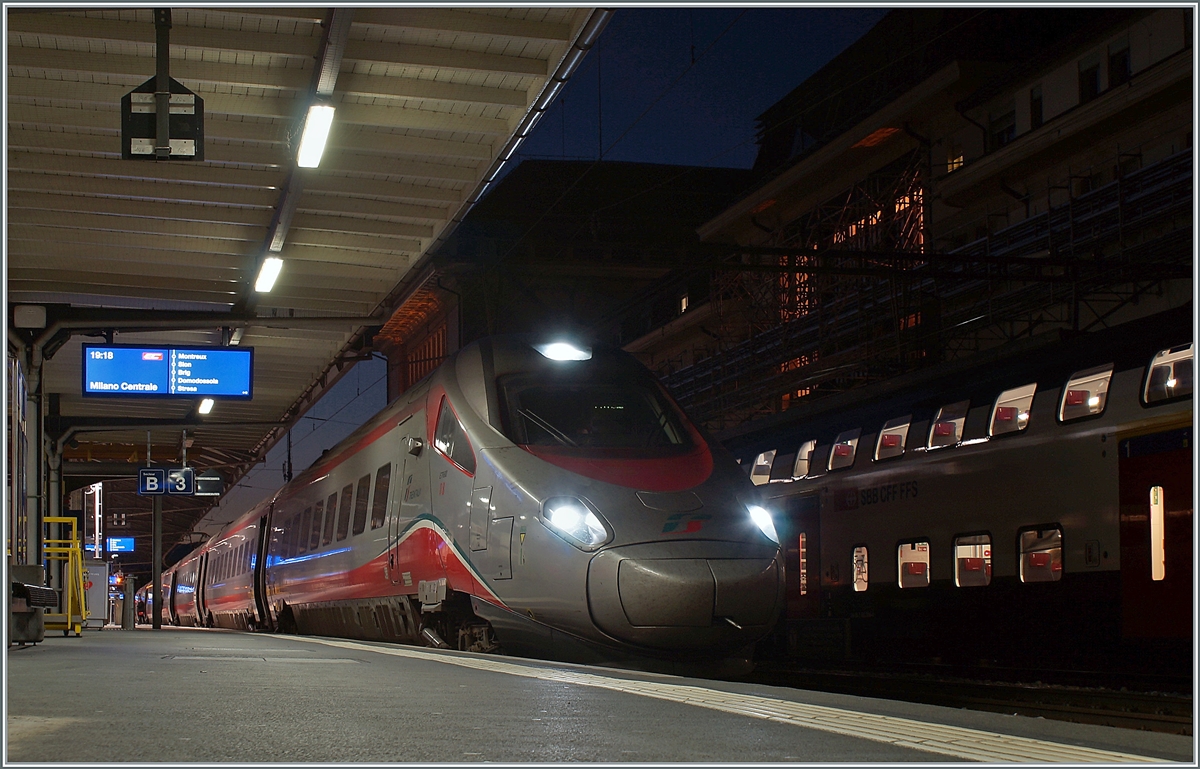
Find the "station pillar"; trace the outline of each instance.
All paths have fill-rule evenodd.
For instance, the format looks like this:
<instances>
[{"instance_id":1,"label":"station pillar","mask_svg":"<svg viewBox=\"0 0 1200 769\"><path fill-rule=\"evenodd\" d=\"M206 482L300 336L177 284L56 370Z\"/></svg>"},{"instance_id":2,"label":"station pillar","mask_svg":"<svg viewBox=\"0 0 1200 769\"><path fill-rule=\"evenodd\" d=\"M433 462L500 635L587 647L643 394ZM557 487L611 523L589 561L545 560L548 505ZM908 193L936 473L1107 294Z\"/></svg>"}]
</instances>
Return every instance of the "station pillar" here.
<instances>
[{"instance_id":1,"label":"station pillar","mask_svg":"<svg viewBox=\"0 0 1200 769\"><path fill-rule=\"evenodd\" d=\"M152 591L153 601L152 624L153 629L161 629L162 623L162 596L161 583L162 561L162 495L155 495L153 499L152 566Z\"/></svg>"}]
</instances>

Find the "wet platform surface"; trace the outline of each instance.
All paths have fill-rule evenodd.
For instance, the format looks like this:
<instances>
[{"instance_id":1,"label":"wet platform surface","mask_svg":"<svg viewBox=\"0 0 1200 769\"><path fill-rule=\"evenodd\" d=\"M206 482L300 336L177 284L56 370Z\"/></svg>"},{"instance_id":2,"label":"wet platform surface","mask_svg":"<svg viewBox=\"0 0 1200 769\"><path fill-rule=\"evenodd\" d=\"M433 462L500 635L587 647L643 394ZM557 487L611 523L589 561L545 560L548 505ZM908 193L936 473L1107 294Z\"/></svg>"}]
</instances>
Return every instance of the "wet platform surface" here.
<instances>
[{"instance_id":1,"label":"wet platform surface","mask_svg":"<svg viewBox=\"0 0 1200 769\"><path fill-rule=\"evenodd\" d=\"M950 761L1091 763L1194 762L1193 738L823 693L336 639L170 628L123 631L112 627L76 638L49 637L36 647L10 648L7 655L8 762L567 762L939 762Z\"/></svg>"}]
</instances>

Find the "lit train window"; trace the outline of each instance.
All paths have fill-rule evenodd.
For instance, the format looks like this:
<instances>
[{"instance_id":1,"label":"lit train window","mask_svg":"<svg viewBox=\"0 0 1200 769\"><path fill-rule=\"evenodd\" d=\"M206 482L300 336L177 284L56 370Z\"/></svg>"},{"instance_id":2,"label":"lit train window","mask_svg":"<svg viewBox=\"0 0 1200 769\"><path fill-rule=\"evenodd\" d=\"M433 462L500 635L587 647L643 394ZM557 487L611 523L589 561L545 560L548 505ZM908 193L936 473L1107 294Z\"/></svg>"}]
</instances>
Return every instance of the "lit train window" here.
<instances>
[{"instance_id":1,"label":"lit train window","mask_svg":"<svg viewBox=\"0 0 1200 769\"><path fill-rule=\"evenodd\" d=\"M759 454L755 459L752 466L750 474L750 478L755 485L761 485L766 483L769 479L772 465L777 452L773 449Z\"/></svg>"},{"instance_id":2,"label":"lit train window","mask_svg":"<svg viewBox=\"0 0 1200 769\"><path fill-rule=\"evenodd\" d=\"M337 541L341 541L345 539L349 532L350 513L353 493L353 484L348 484L342 490L338 518Z\"/></svg>"},{"instance_id":3,"label":"lit train window","mask_svg":"<svg viewBox=\"0 0 1200 769\"><path fill-rule=\"evenodd\" d=\"M1193 394L1193 376L1194 360L1193 343L1159 352L1150 363L1142 398L1146 404L1172 399Z\"/></svg>"},{"instance_id":4,"label":"lit train window","mask_svg":"<svg viewBox=\"0 0 1200 769\"><path fill-rule=\"evenodd\" d=\"M371 513L371 529L381 528L385 522L390 481L390 462L377 470Z\"/></svg>"},{"instance_id":5,"label":"lit train window","mask_svg":"<svg viewBox=\"0 0 1200 769\"><path fill-rule=\"evenodd\" d=\"M447 397L443 396L441 403L434 444L438 451L453 463L473 476L476 468L475 458L468 438L449 405ZM356 533L362 529L356 529Z\"/></svg>"},{"instance_id":6,"label":"lit train window","mask_svg":"<svg viewBox=\"0 0 1200 769\"><path fill-rule=\"evenodd\" d=\"M1162 486L1155 486L1150 489L1150 537L1151 577L1153 581L1162 581L1165 577L1165 543L1164 539L1165 509L1164 491Z\"/></svg>"},{"instance_id":7,"label":"lit train window","mask_svg":"<svg viewBox=\"0 0 1200 769\"><path fill-rule=\"evenodd\" d=\"M861 433L861 428L857 428L839 434L831 448L828 467L829 471L851 467L854 462L857 446Z\"/></svg>"},{"instance_id":8,"label":"lit train window","mask_svg":"<svg viewBox=\"0 0 1200 769\"><path fill-rule=\"evenodd\" d=\"M891 419L881 428L877 441L874 458L876 461L900 456L904 453L907 435L911 422L911 414L907 416Z\"/></svg>"},{"instance_id":9,"label":"lit train window","mask_svg":"<svg viewBox=\"0 0 1200 769\"><path fill-rule=\"evenodd\" d=\"M858 546L854 548L852 557L853 579L853 587L855 592L862 592L867 590L868 586L868 550L866 546Z\"/></svg>"},{"instance_id":10,"label":"lit train window","mask_svg":"<svg viewBox=\"0 0 1200 769\"><path fill-rule=\"evenodd\" d=\"M955 559L955 582L958 587L987 586L990 582L992 571L992 549L989 535L956 536L954 543Z\"/></svg>"},{"instance_id":11,"label":"lit train window","mask_svg":"<svg viewBox=\"0 0 1200 769\"><path fill-rule=\"evenodd\" d=\"M368 506L368 496L370 489L371 476L369 473L360 478L357 485L353 531L354 536L360 534L365 530Z\"/></svg>"},{"instance_id":12,"label":"lit train window","mask_svg":"<svg viewBox=\"0 0 1200 769\"><path fill-rule=\"evenodd\" d=\"M808 582L807 563L807 539L805 531L798 534L799 586L799 595L803 596L807 595Z\"/></svg>"},{"instance_id":13,"label":"lit train window","mask_svg":"<svg viewBox=\"0 0 1200 769\"><path fill-rule=\"evenodd\" d=\"M1029 413L1036 389L1035 383L1002 392L998 398L992 412L989 430L989 435L993 436L1022 431L1029 425Z\"/></svg>"},{"instance_id":14,"label":"lit train window","mask_svg":"<svg viewBox=\"0 0 1200 769\"><path fill-rule=\"evenodd\" d=\"M330 495L325 505L327 513L323 531L322 545L328 545L333 539L335 526L337 495L336 491Z\"/></svg>"},{"instance_id":15,"label":"lit train window","mask_svg":"<svg viewBox=\"0 0 1200 769\"><path fill-rule=\"evenodd\" d=\"M930 449L940 447L956 445L961 439L963 426L969 407L969 401L965 400L941 407L931 425L927 446Z\"/></svg>"},{"instance_id":16,"label":"lit train window","mask_svg":"<svg viewBox=\"0 0 1200 769\"><path fill-rule=\"evenodd\" d=\"M801 445L796 456L792 473L793 478L797 479L806 477L809 474L811 457L816 447L816 440L808 440Z\"/></svg>"},{"instance_id":17,"label":"lit train window","mask_svg":"<svg viewBox=\"0 0 1200 769\"><path fill-rule=\"evenodd\" d=\"M1020 559L1020 580L1025 583L1058 581L1062 574L1062 535L1061 528L1055 526L1028 529L1019 532Z\"/></svg>"},{"instance_id":18,"label":"lit train window","mask_svg":"<svg viewBox=\"0 0 1200 769\"><path fill-rule=\"evenodd\" d=\"M1113 370L1113 365L1109 364L1075 373L1064 387L1059 408L1059 420L1065 422L1084 417L1102 414L1105 408L1107 391Z\"/></svg>"},{"instance_id":19,"label":"lit train window","mask_svg":"<svg viewBox=\"0 0 1200 769\"><path fill-rule=\"evenodd\" d=\"M898 550L898 582L900 589L925 587L930 584L930 557L928 540L899 545Z\"/></svg>"}]
</instances>

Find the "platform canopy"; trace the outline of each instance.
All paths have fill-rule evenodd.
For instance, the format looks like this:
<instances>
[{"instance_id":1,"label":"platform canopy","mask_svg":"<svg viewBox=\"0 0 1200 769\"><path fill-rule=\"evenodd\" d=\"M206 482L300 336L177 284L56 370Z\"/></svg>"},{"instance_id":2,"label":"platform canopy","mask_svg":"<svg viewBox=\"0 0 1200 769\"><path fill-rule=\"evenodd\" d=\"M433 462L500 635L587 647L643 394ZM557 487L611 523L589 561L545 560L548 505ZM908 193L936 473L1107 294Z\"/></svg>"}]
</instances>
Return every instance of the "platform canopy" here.
<instances>
[{"instance_id":1,"label":"platform canopy","mask_svg":"<svg viewBox=\"0 0 1200 769\"><path fill-rule=\"evenodd\" d=\"M169 75L203 100L204 160L122 159L121 98L156 75L156 9L7 8L7 283L9 304L46 306L47 326L10 329L9 341L47 400L49 437L64 436L66 466L76 473L81 463L110 466L144 461L147 423L162 424L153 439L173 444L159 460L176 455L180 424L195 420L189 462L230 469L235 478L262 455L370 342L369 337L428 277L426 254L453 229L552 100L602 29L608 13L585 8L230 7L174 9L169 16ZM85 399L81 395L81 343L106 340L121 344L237 344L255 349L254 399L222 402L204 418L193 401ZM336 107L332 129L319 168L297 170L296 149L308 107L319 101ZM268 254L285 260L278 282L268 294L252 289L261 263Z\"/></svg>"}]
</instances>

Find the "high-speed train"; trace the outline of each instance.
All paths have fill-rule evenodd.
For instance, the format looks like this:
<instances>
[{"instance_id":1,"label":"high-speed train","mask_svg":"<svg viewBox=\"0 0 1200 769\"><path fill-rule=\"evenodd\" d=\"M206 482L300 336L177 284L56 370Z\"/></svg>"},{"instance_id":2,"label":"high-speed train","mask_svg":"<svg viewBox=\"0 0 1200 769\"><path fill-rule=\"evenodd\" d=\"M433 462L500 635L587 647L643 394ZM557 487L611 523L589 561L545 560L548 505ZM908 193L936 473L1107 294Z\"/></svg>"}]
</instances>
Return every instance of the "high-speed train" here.
<instances>
[{"instance_id":1,"label":"high-speed train","mask_svg":"<svg viewBox=\"0 0 1200 769\"><path fill-rule=\"evenodd\" d=\"M1123 671L1191 676L1193 616L1193 319L1191 305L1102 331L1042 342L1032 339L872 387L833 396L726 437L726 444L765 495L785 550L787 597L783 620L768 644L779 654L869 661L1009 665L1016 667Z\"/></svg>"},{"instance_id":2,"label":"high-speed train","mask_svg":"<svg viewBox=\"0 0 1200 769\"><path fill-rule=\"evenodd\" d=\"M693 425L648 370L626 353L606 347L585 348L522 337L491 337L466 346L271 497L250 510L162 575L165 622L387 640L578 661L738 666L775 623L783 602L783 561L770 515L732 456Z\"/></svg>"}]
</instances>

